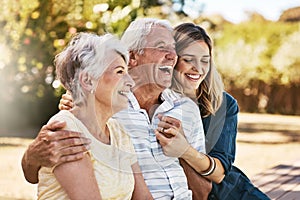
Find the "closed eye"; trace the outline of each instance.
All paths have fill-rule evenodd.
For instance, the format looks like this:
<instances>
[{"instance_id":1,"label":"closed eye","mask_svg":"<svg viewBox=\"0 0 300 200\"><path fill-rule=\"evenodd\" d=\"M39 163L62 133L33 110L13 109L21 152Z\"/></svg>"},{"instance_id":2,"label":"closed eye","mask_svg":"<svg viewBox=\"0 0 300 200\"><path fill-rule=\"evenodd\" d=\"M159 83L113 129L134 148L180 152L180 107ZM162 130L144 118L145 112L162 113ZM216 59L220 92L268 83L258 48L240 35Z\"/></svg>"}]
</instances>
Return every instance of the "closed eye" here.
<instances>
[{"instance_id":1,"label":"closed eye","mask_svg":"<svg viewBox=\"0 0 300 200\"><path fill-rule=\"evenodd\" d=\"M182 59L186 62L189 63L193 61L192 59Z\"/></svg>"},{"instance_id":2,"label":"closed eye","mask_svg":"<svg viewBox=\"0 0 300 200\"><path fill-rule=\"evenodd\" d=\"M201 60L202 63L208 64L209 62L209 60Z\"/></svg>"}]
</instances>

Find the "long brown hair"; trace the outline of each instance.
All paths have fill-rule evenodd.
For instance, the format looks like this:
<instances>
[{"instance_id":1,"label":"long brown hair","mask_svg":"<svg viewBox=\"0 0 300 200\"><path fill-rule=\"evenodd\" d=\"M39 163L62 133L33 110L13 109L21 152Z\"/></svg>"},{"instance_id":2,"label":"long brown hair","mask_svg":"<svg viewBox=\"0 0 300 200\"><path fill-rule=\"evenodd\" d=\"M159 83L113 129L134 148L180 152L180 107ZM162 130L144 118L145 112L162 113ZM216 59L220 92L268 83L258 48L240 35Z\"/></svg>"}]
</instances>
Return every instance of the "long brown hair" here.
<instances>
[{"instance_id":1,"label":"long brown hair","mask_svg":"<svg viewBox=\"0 0 300 200\"><path fill-rule=\"evenodd\" d=\"M199 86L196 91L197 101L200 106L201 115L204 117L213 114L217 111L220 106L222 102L224 88L223 83L219 74L217 71L212 58L212 47L213 49L212 41L204 29L192 23L183 23L174 28L174 38L176 42L176 51L178 55L188 46L192 43L196 41L204 41L208 45L210 58L210 68L208 74ZM173 76L172 85L172 89L179 91L183 91L182 87Z\"/></svg>"}]
</instances>

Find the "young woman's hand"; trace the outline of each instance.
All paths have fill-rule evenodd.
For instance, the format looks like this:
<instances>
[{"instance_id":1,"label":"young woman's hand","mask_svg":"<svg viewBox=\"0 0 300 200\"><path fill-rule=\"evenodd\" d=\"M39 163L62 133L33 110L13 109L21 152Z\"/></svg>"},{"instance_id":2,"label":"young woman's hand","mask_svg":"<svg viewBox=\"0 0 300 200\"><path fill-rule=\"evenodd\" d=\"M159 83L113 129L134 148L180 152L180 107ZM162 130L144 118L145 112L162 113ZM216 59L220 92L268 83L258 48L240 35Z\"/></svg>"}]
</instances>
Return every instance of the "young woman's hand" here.
<instances>
[{"instance_id":1,"label":"young woman's hand","mask_svg":"<svg viewBox=\"0 0 300 200\"><path fill-rule=\"evenodd\" d=\"M163 149L164 154L171 157L175 157L179 158L180 157L191 147L184 135L183 129L180 121L174 118L167 116L158 116L161 121L159 122L158 127L155 131L155 134L157 139L161 145Z\"/></svg>"}]
</instances>

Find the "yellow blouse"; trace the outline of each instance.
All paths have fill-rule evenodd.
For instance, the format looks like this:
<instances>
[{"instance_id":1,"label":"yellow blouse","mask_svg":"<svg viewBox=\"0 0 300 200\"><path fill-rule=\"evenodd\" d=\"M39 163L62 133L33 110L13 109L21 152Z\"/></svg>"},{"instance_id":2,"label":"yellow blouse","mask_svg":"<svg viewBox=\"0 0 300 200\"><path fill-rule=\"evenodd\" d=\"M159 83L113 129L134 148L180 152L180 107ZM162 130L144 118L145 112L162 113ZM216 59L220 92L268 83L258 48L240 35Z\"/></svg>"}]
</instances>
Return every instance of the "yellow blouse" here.
<instances>
[{"instance_id":1,"label":"yellow blouse","mask_svg":"<svg viewBox=\"0 0 300 200\"><path fill-rule=\"evenodd\" d=\"M110 131L110 138L111 144L109 145L103 143L98 140L91 134L89 132L82 122L77 119L73 114L68 111L60 111L49 120L49 122L56 120L67 122L66 130L71 130L81 132L87 137L91 139L90 149L89 153L93 164L95 176L98 184L102 199L130 199L134 188L134 179L131 167L131 165L137 162L137 160L134 148L129 137L125 132L122 126L114 119L111 119L106 123ZM52 199L54 200L69 199L64 190L56 179L51 168L42 167L39 171L38 199Z\"/></svg>"}]
</instances>

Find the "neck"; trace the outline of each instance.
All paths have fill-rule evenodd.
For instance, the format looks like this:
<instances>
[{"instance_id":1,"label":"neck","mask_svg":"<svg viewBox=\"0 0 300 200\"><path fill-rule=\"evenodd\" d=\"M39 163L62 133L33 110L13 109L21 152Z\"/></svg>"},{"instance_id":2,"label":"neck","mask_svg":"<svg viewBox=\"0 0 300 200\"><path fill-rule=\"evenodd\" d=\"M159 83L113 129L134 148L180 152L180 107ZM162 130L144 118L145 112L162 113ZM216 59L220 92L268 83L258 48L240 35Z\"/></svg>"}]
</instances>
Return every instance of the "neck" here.
<instances>
[{"instance_id":1,"label":"neck","mask_svg":"<svg viewBox=\"0 0 300 200\"><path fill-rule=\"evenodd\" d=\"M110 134L106 124L108 120L111 116L110 116L108 111L102 108L104 106L97 106L95 103L91 102L87 102L86 105L80 106L81 107L75 106L71 111L86 127L92 135L100 141L104 143L109 144L110 142Z\"/></svg>"},{"instance_id":2,"label":"neck","mask_svg":"<svg viewBox=\"0 0 300 200\"><path fill-rule=\"evenodd\" d=\"M150 85L146 85L141 87L133 89L133 92L138 101L141 108L146 110L150 118L151 119L156 109L160 104L158 100L159 96L162 92L164 89L164 88L157 86Z\"/></svg>"}]
</instances>

